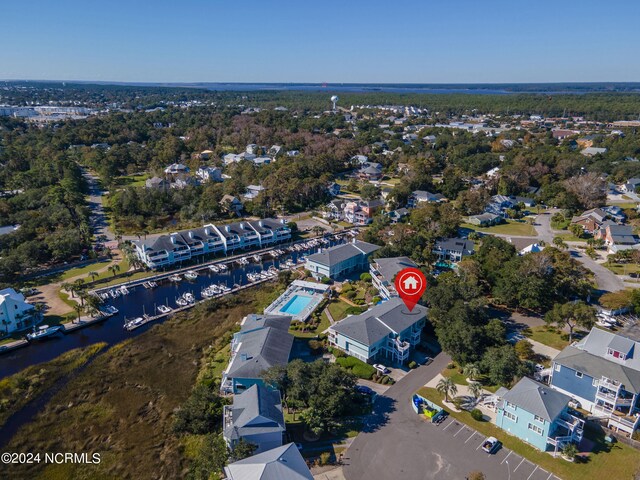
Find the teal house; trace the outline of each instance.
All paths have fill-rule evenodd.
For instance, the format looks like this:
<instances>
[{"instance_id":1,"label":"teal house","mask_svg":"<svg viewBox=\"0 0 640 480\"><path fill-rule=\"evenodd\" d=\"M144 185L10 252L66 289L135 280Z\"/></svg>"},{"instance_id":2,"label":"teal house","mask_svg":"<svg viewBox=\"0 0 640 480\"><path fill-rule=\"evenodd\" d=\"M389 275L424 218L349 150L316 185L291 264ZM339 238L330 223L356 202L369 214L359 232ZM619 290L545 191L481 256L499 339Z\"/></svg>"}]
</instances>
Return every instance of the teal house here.
<instances>
[{"instance_id":1,"label":"teal house","mask_svg":"<svg viewBox=\"0 0 640 480\"><path fill-rule=\"evenodd\" d=\"M579 444L583 435L584 421L573 414L568 405L570 397L547 386L524 376L511 390L504 389L498 390L497 394L500 398L497 407L496 425L511 434L542 451L552 450L557 453L568 443L574 443Z\"/></svg>"},{"instance_id":2,"label":"teal house","mask_svg":"<svg viewBox=\"0 0 640 480\"><path fill-rule=\"evenodd\" d=\"M402 363L408 360L412 349L420 342L421 333L426 321L427 308L417 304L411 313L400 298L395 297L381 304L375 306L366 312L348 317L330 327L328 331L328 339L333 348L337 348L365 362L372 363L376 361L388 361Z\"/></svg>"}]
</instances>

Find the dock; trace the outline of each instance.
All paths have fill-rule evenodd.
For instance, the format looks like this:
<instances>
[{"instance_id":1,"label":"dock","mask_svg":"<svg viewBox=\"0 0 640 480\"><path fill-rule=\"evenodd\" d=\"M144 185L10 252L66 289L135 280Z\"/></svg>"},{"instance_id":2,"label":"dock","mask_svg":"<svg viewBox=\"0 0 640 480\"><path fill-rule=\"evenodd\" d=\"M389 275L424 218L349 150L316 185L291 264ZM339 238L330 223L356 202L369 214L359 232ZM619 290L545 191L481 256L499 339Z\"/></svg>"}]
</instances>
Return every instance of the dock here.
<instances>
[{"instance_id":1,"label":"dock","mask_svg":"<svg viewBox=\"0 0 640 480\"><path fill-rule=\"evenodd\" d=\"M2 345L0 345L0 353L7 353L16 349L24 347L28 345L30 343L25 339L19 339L21 340L16 340L12 342L6 343Z\"/></svg>"},{"instance_id":2,"label":"dock","mask_svg":"<svg viewBox=\"0 0 640 480\"><path fill-rule=\"evenodd\" d=\"M70 332L92 325L102 322L108 318L113 315L105 314L104 313L96 317L81 317L79 321L75 320L67 322L61 324L63 328L63 332L66 333Z\"/></svg>"}]
</instances>

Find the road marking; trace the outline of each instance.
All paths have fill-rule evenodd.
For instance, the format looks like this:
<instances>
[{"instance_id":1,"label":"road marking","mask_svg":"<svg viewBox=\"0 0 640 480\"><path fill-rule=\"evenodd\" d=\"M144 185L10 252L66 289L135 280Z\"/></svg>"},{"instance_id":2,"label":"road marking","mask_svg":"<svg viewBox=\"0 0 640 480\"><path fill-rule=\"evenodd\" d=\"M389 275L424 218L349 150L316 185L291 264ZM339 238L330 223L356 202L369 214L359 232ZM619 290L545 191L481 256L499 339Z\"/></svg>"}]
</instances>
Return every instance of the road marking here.
<instances>
[{"instance_id":1,"label":"road marking","mask_svg":"<svg viewBox=\"0 0 640 480\"><path fill-rule=\"evenodd\" d=\"M480 443L476 449L477 450L479 450L482 446L484 443L486 439L487 438L483 439L481 443Z\"/></svg>"},{"instance_id":2,"label":"road marking","mask_svg":"<svg viewBox=\"0 0 640 480\"><path fill-rule=\"evenodd\" d=\"M455 435L454 433L454 437L458 435L465 427L465 425L462 425L461 427Z\"/></svg>"},{"instance_id":3,"label":"road marking","mask_svg":"<svg viewBox=\"0 0 640 480\"><path fill-rule=\"evenodd\" d=\"M523 457L522 460L514 470L514 472L520 467L523 462L524 464L525 459Z\"/></svg>"},{"instance_id":4,"label":"road marking","mask_svg":"<svg viewBox=\"0 0 640 480\"><path fill-rule=\"evenodd\" d=\"M528 480L532 477L537 470L538 468L537 464L534 469L527 479Z\"/></svg>"},{"instance_id":5,"label":"road marking","mask_svg":"<svg viewBox=\"0 0 640 480\"><path fill-rule=\"evenodd\" d=\"M474 430L471 435L469 437L465 442L465 444L470 440L471 440L476 433Z\"/></svg>"},{"instance_id":6,"label":"road marking","mask_svg":"<svg viewBox=\"0 0 640 480\"><path fill-rule=\"evenodd\" d=\"M508 455L505 457L501 463L502 464L504 464L512 453L512 451L509 451Z\"/></svg>"},{"instance_id":7,"label":"road marking","mask_svg":"<svg viewBox=\"0 0 640 480\"><path fill-rule=\"evenodd\" d=\"M449 427L454 423L455 423L455 420L452 420L443 430L443 431L447 429Z\"/></svg>"},{"instance_id":8,"label":"road marking","mask_svg":"<svg viewBox=\"0 0 640 480\"><path fill-rule=\"evenodd\" d=\"M551 473L550 473L546 480L550 480L550 478L551 478L553 474Z\"/></svg>"}]
</instances>

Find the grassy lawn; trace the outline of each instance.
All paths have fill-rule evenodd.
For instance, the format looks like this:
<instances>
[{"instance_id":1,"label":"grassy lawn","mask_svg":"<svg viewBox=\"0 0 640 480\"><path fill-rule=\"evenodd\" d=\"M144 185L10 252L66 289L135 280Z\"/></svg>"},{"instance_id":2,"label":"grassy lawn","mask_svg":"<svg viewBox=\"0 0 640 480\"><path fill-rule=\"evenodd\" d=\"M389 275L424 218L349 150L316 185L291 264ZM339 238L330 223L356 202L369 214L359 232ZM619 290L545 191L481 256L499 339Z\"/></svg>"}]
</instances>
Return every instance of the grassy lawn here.
<instances>
[{"instance_id":1,"label":"grassy lawn","mask_svg":"<svg viewBox=\"0 0 640 480\"><path fill-rule=\"evenodd\" d=\"M623 209L634 209L638 206L636 202L607 202L607 205L617 206Z\"/></svg>"},{"instance_id":2,"label":"grassy lawn","mask_svg":"<svg viewBox=\"0 0 640 480\"><path fill-rule=\"evenodd\" d=\"M620 443L609 446L604 443L604 434L600 431L586 429L585 436L594 443L593 452L589 454L588 461L571 463L559 458L554 458L548 454L537 450L518 439L510 435L492 423L474 420L467 411L455 412L447 410L451 416L475 429L484 435L497 437L505 447L539 465L543 468L566 480L576 480L606 478L632 479L640 467L640 455L637 450ZM435 389L423 387L417 391L422 396L442 406L442 397Z\"/></svg>"},{"instance_id":3,"label":"grassy lawn","mask_svg":"<svg viewBox=\"0 0 640 480\"><path fill-rule=\"evenodd\" d=\"M581 238L577 237L571 233L564 233L557 235L557 236L561 238L566 242L566 241L579 242L584 242L586 243L587 238Z\"/></svg>"},{"instance_id":4,"label":"grassy lawn","mask_svg":"<svg viewBox=\"0 0 640 480\"><path fill-rule=\"evenodd\" d=\"M102 261L96 262L82 267L74 268L68 270L64 272L60 275L60 280L65 281L69 279L74 277L88 274L89 272L97 270L105 267L111 263L109 260L104 260Z\"/></svg>"},{"instance_id":5,"label":"grassy lawn","mask_svg":"<svg viewBox=\"0 0 640 480\"><path fill-rule=\"evenodd\" d=\"M444 377L451 378L456 384L461 385L468 385L466 377L463 373L459 373L459 369L457 365L453 368L445 368L441 373Z\"/></svg>"},{"instance_id":6,"label":"grassy lawn","mask_svg":"<svg viewBox=\"0 0 640 480\"><path fill-rule=\"evenodd\" d=\"M602 265L614 273L620 275L627 275L631 273L636 273L640 272L640 265L631 263L627 264L617 264L603 263Z\"/></svg>"},{"instance_id":7,"label":"grassy lawn","mask_svg":"<svg viewBox=\"0 0 640 480\"><path fill-rule=\"evenodd\" d=\"M143 174L139 174L141 175L136 175L122 176L115 179L115 182L118 187L140 187L145 186L145 182L149 175Z\"/></svg>"},{"instance_id":8,"label":"grassy lawn","mask_svg":"<svg viewBox=\"0 0 640 480\"><path fill-rule=\"evenodd\" d=\"M537 232L533 226L527 223L523 223L511 221L505 223L489 227L481 227L467 223L463 223L460 227L484 233L503 234L521 236L537 236Z\"/></svg>"},{"instance_id":9,"label":"grassy lawn","mask_svg":"<svg viewBox=\"0 0 640 480\"><path fill-rule=\"evenodd\" d=\"M329 303L328 308L330 313L335 321L339 321L347 316L345 311L352 306L343 301L339 300L337 301L333 301Z\"/></svg>"},{"instance_id":10,"label":"grassy lawn","mask_svg":"<svg viewBox=\"0 0 640 480\"><path fill-rule=\"evenodd\" d=\"M525 335L529 338L533 340L553 348L560 350L564 349L569 344L567 335L553 327L549 327L544 325L531 328L524 331Z\"/></svg>"}]
</instances>

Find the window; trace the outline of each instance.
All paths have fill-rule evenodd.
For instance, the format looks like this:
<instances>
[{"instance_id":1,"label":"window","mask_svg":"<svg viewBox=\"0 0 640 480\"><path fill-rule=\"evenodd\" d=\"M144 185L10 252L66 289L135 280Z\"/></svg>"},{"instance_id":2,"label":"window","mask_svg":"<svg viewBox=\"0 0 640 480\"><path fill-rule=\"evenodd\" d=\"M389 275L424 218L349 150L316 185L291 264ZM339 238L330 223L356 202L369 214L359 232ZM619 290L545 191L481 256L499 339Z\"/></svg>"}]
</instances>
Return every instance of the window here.
<instances>
[{"instance_id":1,"label":"window","mask_svg":"<svg viewBox=\"0 0 640 480\"><path fill-rule=\"evenodd\" d=\"M534 417L535 421L536 421L543 424L545 423L545 420L543 418L536 415L534 415Z\"/></svg>"},{"instance_id":2,"label":"window","mask_svg":"<svg viewBox=\"0 0 640 480\"><path fill-rule=\"evenodd\" d=\"M583 373L578 371L576 371L575 374L576 377L581 378L583 377Z\"/></svg>"},{"instance_id":3,"label":"window","mask_svg":"<svg viewBox=\"0 0 640 480\"><path fill-rule=\"evenodd\" d=\"M555 371L558 372L560 371L561 367L561 365L559 364L555 364Z\"/></svg>"},{"instance_id":4,"label":"window","mask_svg":"<svg viewBox=\"0 0 640 480\"><path fill-rule=\"evenodd\" d=\"M516 406L507 401L505 401L505 406L511 408L512 410L516 410Z\"/></svg>"},{"instance_id":5,"label":"window","mask_svg":"<svg viewBox=\"0 0 640 480\"><path fill-rule=\"evenodd\" d=\"M539 435L542 435L543 433L543 429L540 427L536 425L529 423L528 425L528 429L533 431Z\"/></svg>"},{"instance_id":6,"label":"window","mask_svg":"<svg viewBox=\"0 0 640 480\"><path fill-rule=\"evenodd\" d=\"M510 412L509 412L505 410L503 414L504 416L514 422L517 422L517 419L518 417Z\"/></svg>"}]
</instances>

